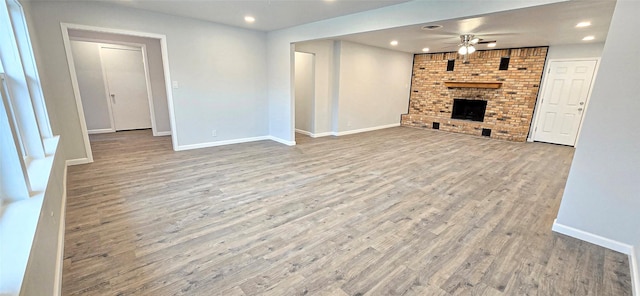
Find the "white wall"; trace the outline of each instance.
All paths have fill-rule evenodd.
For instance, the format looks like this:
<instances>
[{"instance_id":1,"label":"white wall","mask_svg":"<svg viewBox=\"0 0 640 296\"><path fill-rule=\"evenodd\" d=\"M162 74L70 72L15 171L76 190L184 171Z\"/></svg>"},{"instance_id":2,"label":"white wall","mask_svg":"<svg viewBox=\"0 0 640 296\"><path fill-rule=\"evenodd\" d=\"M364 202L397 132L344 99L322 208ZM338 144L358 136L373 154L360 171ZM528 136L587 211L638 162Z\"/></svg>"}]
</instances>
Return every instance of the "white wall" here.
<instances>
[{"instance_id":1,"label":"white wall","mask_svg":"<svg viewBox=\"0 0 640 296\"><path fill-rule=\"evenodd\" d=\"M584 43L582 44L558 45L553 45L549 47L547 55L547 63L549 59L567 59L582 58L601 57L604 46L604 43Z\"/></svg>"},{"instance_id":2,"label":"white wall","mask_svg":"<svg viewBox=\"0 0 640 296\"><path fill-rule=\"evenodd\" d=\"M340 47L339 61L338 110L337 133L348 131L366 129L399 124L401 114L406 114L408 109L413 60L413 54L379 48L345 41L339 41Z\"/></svg>"},{"instance_id":3,"label":"white wall","mask_svg":"<svg viewBox=\"0 0 640 296\"><path fill-rule=\"evenodd\" d=\"M266 37L265 33L139 10L106 5L94 2L57 2L31 2L31 11L35 32L38 42L37 59L48 106L53 106L59 120L53 126L55 133L62 135L62 144L69 159L86 158L83 141L60 30L60 22L137 31L167 35L167 41L171 79L179 82L180 88L173 90L178 146L206 145L216 141L231 140L268 135L268 109L266 77L267 72ZM212 137L212 129L217 129L217 137Z\"/></svg>"},{"instance_id":4,"label":"white wall","mask_svg":"<svg viewBox=\"0 0 640 296\"><path fill-rule=\"evenodd\" d=\"M167 97L160 41L157 39L97 32L77 30L69 30L69 34L71 38L85 38L105 41L116 44L125 43L145 44L147 55L147 64L149 72L149 77L151 88L156 127L157 132L171 132Z\"/></svg>"},{"instance_id":5,"label":"white wall","mask_svg":"<svg viewBox=\"0 0 640 296\"><path fill-rule=\"evenodd\" d=\"M295 52L295 111L295 127L299 130L314 133L314 109L315 81L314 76L315 72L314 67L314 55L309 53Z\"/></svg>"},{"instance_id":6,"label":"white wall","mask_svg":"<svg viewBox=\"0 0 640 296\"><path fill-rule=\"evenodd\" d=\"M325 134L332 131L332 104L333 76L334 72L333 67L333 62L334 58L333 53L334 40L317 40L305 42L295 44L296 51L309 53L313 53L315 57L315 66L314 79L315 83L314 100L314 134Z\"/></svg>"},{"instance_id":7,"label":"white wall","mask_svg":"<svg viewBox=\"0 0 640 296\"><path fill-rule=\"evenodd\" d=\"M558 2L564 2L560 0L490 1L476 1L452 0L450 1L411 1L396 5L321 21L268 33L268 70L269 130L271 136L287 141L293 141L294 137L292 97L293 89L292 80L292 43L319 39L402 26L412 25L442 20L464 17Z\"/></svg>"},{"instance_id":8,"label":"white wall","mask_svg":"<svg viewBox=\"0 0 640 296\"><path fill-rule=\"evenodd\" d=\"M634 246L637 251L640 247L640 122L638 115L640 108L640 38L630 38L640 26L640 19L636 16L640 8L640 2L634 1L618 0L602 55L601 63L580 137L580 142L576 150L557 218L557 224L581 231L569 234L598 243L598 237L623 245ZM640 275L636 273L636 295L640 295Z\"/></svg>"},{"instance_id":9,"label":"white wall","mask_svg":"<svg viewBox=\"0 0 640 296\"><path fill-rule=\"evenodd\" d=\"M41 201L42 205L38 220L35 234L21 288L20 295L28 296L33 295L57 295L60 287L62 274L65 213L64 205L66 201L65 177L65 160L63 152L59 149L55 156L51 175L44 196Z\"/></svg>"}]
</instances>

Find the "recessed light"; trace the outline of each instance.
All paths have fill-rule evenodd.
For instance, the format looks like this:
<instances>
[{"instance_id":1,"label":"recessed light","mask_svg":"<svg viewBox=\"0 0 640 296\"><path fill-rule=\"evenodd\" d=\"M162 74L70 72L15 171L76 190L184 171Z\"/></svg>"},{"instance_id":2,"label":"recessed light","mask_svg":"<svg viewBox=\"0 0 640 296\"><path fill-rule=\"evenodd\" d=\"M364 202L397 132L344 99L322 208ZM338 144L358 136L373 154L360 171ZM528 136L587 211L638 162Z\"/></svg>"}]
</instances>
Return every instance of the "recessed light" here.
<instances>
[{"instance_id":1,"label":"recessed light","mask_svg":"<svg viewBox=\"0 0 640 296\"><path fill-rule=\"evenodd\" d=\"M251 23L255 22L255 18L251 16L245 16L244 18L245 22L250 23Z\"/></svg>"},{"instance_id":2,"label":"recessed light","mask_svg":"<svg viewBox=\"0 0 640 296\"><path fill-rule=\"evenodd\" d=\"M422 49L423 52L427 52L430 50L428 49L430 48L426 47Z\"/></svg>"},{"instance_id":3,"label":"recessed light","mask_svg":"<svg viewBox=\"0 0 640 296\"><path fill-rule=\"evenodd\" d=\"M493 42L492 43L488 43L487 46L487 47L491 48L496 47L497 43Z\"/></svg>"},{"instance_id":4,"label":"recessed light","mask_svg":"<svg viewBox=\"0 0 640 296\"><path fill-rule=\"evenodd\" d=\"M396 46L398 45L398 41L396 40L394 40L389 43L391 44L389 45Z\"/></svg>"},{"instance_id":5,"label":"recessed light","mask_svg":"<svg viewBox=\"0 0 640 296\"><path fill-rule=\"evenodd\" d=\"M582 39L584 41L590 41L595 39L595 37L591 35L589 36L587 36Z\"/></svg>"},{"instance_id":6,"label":"recessed light","mask_svg":"<svg viewBox=\"0 0 640 296\"><path fill-rule=\"evenodd\" d=\"M581 22L576 25L577 28L587 27L591 25L591 22L585 21L586 22Z\"/></svg>"}]
</instances>

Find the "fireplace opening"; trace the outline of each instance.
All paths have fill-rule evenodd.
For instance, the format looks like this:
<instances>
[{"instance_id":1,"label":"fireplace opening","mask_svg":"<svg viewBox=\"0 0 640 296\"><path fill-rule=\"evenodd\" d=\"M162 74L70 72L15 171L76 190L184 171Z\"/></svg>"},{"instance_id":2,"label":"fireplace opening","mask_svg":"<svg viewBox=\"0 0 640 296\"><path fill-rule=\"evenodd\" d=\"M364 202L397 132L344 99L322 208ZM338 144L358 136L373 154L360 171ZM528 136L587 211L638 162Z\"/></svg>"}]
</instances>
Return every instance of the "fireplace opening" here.
<instances>
[{"instance_id":1,"label":"fireplace opening","mask_svg":"<svg viewBox=\"0 0 640 296\"><path fill-rule=\"evenodd\" d=\"M454 101L451 119L458 119L476 121L483 122L487 104L487 101L481 100L455 99Z\"/></svg>"}]
</instances>

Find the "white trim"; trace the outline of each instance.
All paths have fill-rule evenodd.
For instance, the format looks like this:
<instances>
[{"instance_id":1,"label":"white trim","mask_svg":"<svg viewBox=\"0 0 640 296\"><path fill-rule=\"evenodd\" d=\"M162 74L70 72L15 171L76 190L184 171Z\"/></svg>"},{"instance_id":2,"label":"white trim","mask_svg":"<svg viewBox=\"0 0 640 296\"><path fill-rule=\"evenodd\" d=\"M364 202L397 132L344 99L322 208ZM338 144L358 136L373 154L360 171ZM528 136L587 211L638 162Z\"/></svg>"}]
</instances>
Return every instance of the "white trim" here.
<instances>
[{"instance_id":1,"label":"white trim","mask_svg":"<svg viewBox=\"0 0 640 296\"><path fill-rule=\"evenodd\" d=\"M575 238L619 252L625 254L629 255L633 254L633 246L620 242L607 238L572 227L558 223L556 218L551 229L555 232L570 236Z\"/></svg>"},{"instance_id":2,"label":"white trim","mask_svg":"<svg viewBox=\"0 0 640 296\"><path fill-rule=\"evenodd\" d=\"M306 131L298 129L295 129L295 132L309 136L313 138L316 138L328 136L335 136L335 133L333 132L315 133L313 133Z\"/></svg>"},{"instance_id":3,"label":"white trim","mask_svg":"<svg viewBox=\"0 0 640 296\"><path fill-rule=\"evenodd\" d=\"M640 262L637 261L640 259L636 255L635 248L634 248L629 256L630 268L630 273L632 285L632 291L633 295L638 296L640 296L640 265L639 267Z\"/></svg>"},{"instance_id":4,"label":"white trim","mask_svg":"<svg viewBox=\"0 0 640 296\"><path fill-rule=\"evenodd\" d=\"M62 295L62 275L63 271L64 249L64 242L66 227L65 229L66 211L67 189L67 172L68 168L66 164L63 173L63 180L62 189L63 189L61 201L61 209L58 234L57 254L56 259L56 267L54 277L54 296Z\"/></svg>"},{"instance_id":5,"label":"white trim","mask_svg":"<svg viewBox=\"0 0 640 296\"><path fill-rule=\"evenodd\" d=\"M148 65L148 58L146 46L145 44L141 44L142 57L145 76L145 80L147 91L148 100L152 127L153 136L157 136L157 130L155 114L155 107L153 101L153 97L151 85L150 76Z\"/></svg>"},{"instance_id":6,"label":"white trim","mask_svg":"<svg viewBox=\"0 0 640 296\"><path fill-rule=\"evenodd\" d=\"M85 158L81 158L77 159L74 159L66 160L66 166L69 166L78 165L92 163L93 161L93 159Z\"/></svg>"},{"instance_id":7,"label":"white trim","mask_svg":"<svg viewBox=\"0 0 640 296\"><path fill-rule=\"evenodd\" d=\"M286 140L273 136L267 136L267 139L283 144L289 146L295 146L296 144L296 142L294 141L290 141Z\"/></svg>"},{"instance_id":8,"label":"white trim","mask_svg":"<svg viewBox=\"0 0 640 296\"><path fill-rule=\"evenodd\" d=\"M377 130L389 128L396 127L400 126L400 123L396 123L392 124L386 125L372 127L360 129L346 131L340 132L334 132L333 134L336 136L340 136L353 134Z\"/></svg>"},{"instance_id":9,"label":"white trim","mask_svg":"<svg viewBox=\"0 0 640 296\"><path fill-rule=\"evenodd\" d=\"M103 47L99 46L98 54L103 83L104 93L104 97L106 101L107 110L109 117L110 125L110 129L116 132L115 121L113 114L113 104L110 97L109 90L108 77L105 69L103 55L102 48Z\"/></svg>"},{"instance_id":10,"label":"white trim","mask_svg":"<svg viewBox=\"0 0 640 296\"><path fill-rule=\"evenodd\" d=\"M586 98L584 107L577 132L573 147L577 147L586 112L589 104L590 99L596 79L600 64L600 57L592 57L588 58L566 58L550 59L546 62L541 79L541 86L538 93L534 110L532 123L530 127L529 135L526 142L534 142L535 134L539 121L540 114L538 110L542 107L538 103L547 87L547 77L548 79L547 70L550 69L551 62L564 62L587 61L594 61L596 62L589 90Z\"/></svg>"},{"instance_id":11,"label":"white trim","mask_svg":"<svg viewBox=\"0 0 640 296\"><path fill-rule=\"evenodd\" d=\"M171 136L172 134L172 132L170 131L160 131L153 135L156 136Z\"/></svg>"},{"instance_id":12,"label":"white trim","mask_svg":"<svg viewBox=\"0 0 640 296\"><path fill-rule=\"evenodd\" d=\"M165 87L168 103L168 107L171 130L173 150L177 151L178 144L177 140L178 136L175 120L175 116L173 100L173 95L171 87L171 78L168 57L168 52L166 39L166 35L153 33L116 29L91 26L67 23L60 23L62 31L64 45L72 81L73 88L79 115L81 129L83 133L83 138L85 145L85 149L88 160L84 162L72 159L72 163L76 164L92 162L93 160L84 114L82 108L75 68L71 51L68 31L69 29L116 34L156 39L160 40L160 47L163 64L163 69L165 80Z\"/></svg>"},{"instance_id":13,"label":"white trim","mask_svg":"<svg viewBox=\"0 0 640 296\"><path fill-rule=\"evenodd\" d=\"M211 147L242 143L258 141L269 140L271 136L262 136L258 137L244 138L228 140L212 142L201 143L197 144L183 145L177 147L176 151L181 151L194 149Z\"/></svg>"},{"instance_id":14,"label":"white trim","mask_svg":"<svg viewBox=\"0 0 640 296\"><path fill-rule=\"evenodd\" d=\"M314 134L308 131L303 130L299 129L296 128L295 131L297 133L303 134L309 136L313 137Z\"/></svg>"},{"instance_id":15,"label":"white trim","mask_svg":"<svg viewBox=\"0 0 640 296\"><path fill-rule=\"evenodd\" d=\"M97 129L87 130L88 134L98 134L107 133L111 133L115 132L115 129L111 128L108 128L104 129Z\"/></svg>"},{"instance_id":16,"label":"white trim","mask_svg":"<svg viewBox=\"0 0 640 296\"><path fill-rule=\"evenodd\" d=\"M85 117L83 109L81 102L81 98L79 90L79 84L77 78L77 74L75 68L68 31L69 27L65 23L61 23L61 27L63 38L63 42L67 59L68 68L69 68L73 91L76 102L76 105L85 148L85 154L89 162L93 161L92 151L89 140L88 135Z\"/></svg>"},{"instance_id":17,"label":"white trim","mask_svg":"<svg viewBox=\"0 0 640 296\"><path fill-rule=\"evenodd\" d=\"M324 133L320 133L312 134L311 137L316 138L330 136L335 136L335 133L331 132L322 132Z\"/></svg>"}]
</instances>

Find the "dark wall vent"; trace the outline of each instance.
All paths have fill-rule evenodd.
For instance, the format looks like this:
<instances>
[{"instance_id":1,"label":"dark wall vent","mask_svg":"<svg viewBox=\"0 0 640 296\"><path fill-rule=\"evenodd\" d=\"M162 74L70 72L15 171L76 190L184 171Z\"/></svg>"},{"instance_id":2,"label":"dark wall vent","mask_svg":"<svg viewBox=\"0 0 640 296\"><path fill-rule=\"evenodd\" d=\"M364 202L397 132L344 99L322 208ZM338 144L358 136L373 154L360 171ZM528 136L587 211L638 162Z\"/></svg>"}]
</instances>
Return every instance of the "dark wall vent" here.
<instances>
[{"instance_id":1,"label":"dark wall vent","mask_svg":"<svg viewBox=\"0 0 640 296\"><path fill-rule=\"evenodd\" d=\"M483 128L482 131L482 136L489 137L491 136L491 129L489 129Z\"/></svg>"},{"instance_id":2,"label":"dark wall vent","mask_svg":"<svg viewBox=\"0 0 640 296\"><path fill-rule=\"evenodd\" d=\"M439 129L440 125L440 123L438 122L433 122L432 125L432 129Z\"/></svg>"},{"instance_id":3,"label":"dark wall vent","mask_svg":"<svg viewBox=\"0 0 640 296\"><path fill-rule=\"evenodd\" d=\"M455 60L454 59L450 59L449 61L448 59L447 66L447 71L453 71L454 69L455 64Z\"/></svg>"},{"instance_id":4,"label":"dark wall vent","mask_svg":"<svg viewBox=\"0 0 640 296\"><path fill-rule=\"evenodd\" d=\"M510 57L502 57L500 61L499 70L508 70L509 67Z\"/></svg>"}]
</instances>

